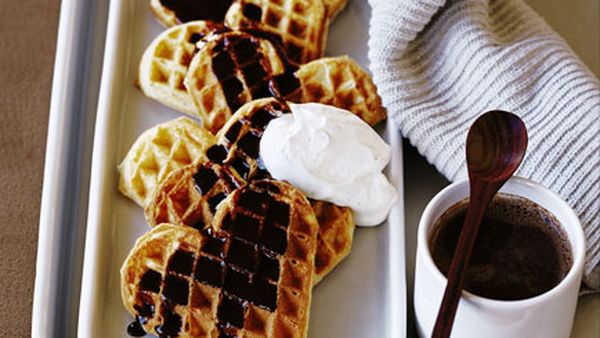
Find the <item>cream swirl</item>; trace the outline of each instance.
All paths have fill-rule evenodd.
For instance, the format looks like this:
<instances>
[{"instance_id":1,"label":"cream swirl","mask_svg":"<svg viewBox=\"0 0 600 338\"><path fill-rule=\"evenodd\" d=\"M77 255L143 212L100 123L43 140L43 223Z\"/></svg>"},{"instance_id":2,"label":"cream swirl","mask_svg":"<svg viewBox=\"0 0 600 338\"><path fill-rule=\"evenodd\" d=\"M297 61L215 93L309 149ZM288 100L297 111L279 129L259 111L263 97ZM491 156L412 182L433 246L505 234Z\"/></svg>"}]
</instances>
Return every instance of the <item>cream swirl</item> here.
<instances>
[{"instance_id":1,"label":"cream swirl","mask_svg":"<svg viewBox=\"0 0 600 338\"><path fill-rule=\"evenodd\" d=\"M292 114L287 114L270 122L263 134L260 144L260 155L267 169L274 178L288 181L304 192L310 198L327 201L342 206L350 207L353 211L357 225L372 226L381 223L387 216L392 205L397 197L397 192L381 171L390 162L390 147L371 127L351 112L331 106L314 103L290 104Z\"/></svg>"}]
</instances>

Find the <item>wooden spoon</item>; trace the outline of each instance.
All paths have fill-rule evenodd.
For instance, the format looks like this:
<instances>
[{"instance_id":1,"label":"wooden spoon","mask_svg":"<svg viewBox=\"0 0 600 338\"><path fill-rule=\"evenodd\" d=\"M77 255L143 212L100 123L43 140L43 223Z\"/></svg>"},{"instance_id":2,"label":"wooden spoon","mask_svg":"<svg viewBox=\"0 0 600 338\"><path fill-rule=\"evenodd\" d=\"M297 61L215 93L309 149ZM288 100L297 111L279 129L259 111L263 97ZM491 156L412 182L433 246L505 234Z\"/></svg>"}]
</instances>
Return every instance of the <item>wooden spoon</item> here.
<instances>
[{"instance_id":1,"label":"wooden spoon","mask_svg":"<svg viewBox=\"0 0 600 338\"><path fill-rule=\"evenodd\" d=\"M448 281L432 334L432 338L449 337L451 332L458 304L464 285L470 259L484 213L492 198L502 186L514 173L524 157L527 146L527 133L526 128L522 120L514 114L502 111L490 111L479 117L472 125L467 136L466 152L470 189L470 197L467 213L447 276Z\"/></svg>"}]
</instances>

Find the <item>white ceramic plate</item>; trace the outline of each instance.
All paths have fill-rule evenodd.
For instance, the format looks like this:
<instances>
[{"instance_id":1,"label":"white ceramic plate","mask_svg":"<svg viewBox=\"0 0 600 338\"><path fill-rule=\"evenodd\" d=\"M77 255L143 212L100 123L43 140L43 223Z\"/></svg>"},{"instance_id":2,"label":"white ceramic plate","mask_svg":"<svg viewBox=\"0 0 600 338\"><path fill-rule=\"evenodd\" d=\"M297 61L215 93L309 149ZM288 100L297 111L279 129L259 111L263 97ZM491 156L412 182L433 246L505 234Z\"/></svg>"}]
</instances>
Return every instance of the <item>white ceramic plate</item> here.
<instances>
[{"instance_id":1,"label":"white ceramic plate","mask_svg":"<svg viewBox=\"0 0 600 338\"><path fill-rule=\"evenodd\" d=\"M147 98L134 85L139 60L145 48L162 29L152 16L147 7L148 0L113 0L110 6L103 70L94 141L89 208L78 331L80 337L115 337L126 336L126 328L132 319L121 304L119 268L137 237L149 230L141 208L117 192L118 174L116 168L137 136L145 129L181 115ZM401 137L395 132L390 132L388 139L393 148L392 164L389 169L391 182L398 188L400 198L391 213L388 221L379 227L357 229L351 254L322 282L314 289L310 318L309 337L405 337L406 328L406 288L404 266L404 224L402 180L402 150ZM349 54L366 67L367 31L370 11L366 0L352 0L348 7L333 23L329 34L328 55Z\"/></svg>"}]
</instances>

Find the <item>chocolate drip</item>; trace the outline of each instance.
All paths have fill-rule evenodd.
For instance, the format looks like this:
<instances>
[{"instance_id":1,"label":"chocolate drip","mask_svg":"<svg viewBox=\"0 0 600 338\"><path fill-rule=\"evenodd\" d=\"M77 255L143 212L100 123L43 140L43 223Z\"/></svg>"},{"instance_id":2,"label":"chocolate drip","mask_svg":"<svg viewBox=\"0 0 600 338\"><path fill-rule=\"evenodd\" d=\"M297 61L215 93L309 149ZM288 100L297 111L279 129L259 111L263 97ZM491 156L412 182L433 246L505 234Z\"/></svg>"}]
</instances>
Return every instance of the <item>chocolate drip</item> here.
<instances>
[{"instance_id":1,"label":"chocolate drip","mask_svg":"<svg viewBox=\"0 0 600 338\"><path fill-rule=\"evenodd\" d=\"M130 323L127 328L127 334L133 337L140 337L146 335L146 333L144 329L138 319L136 319L136 320Z\"/></svg>"},{"instance_id":2,"label":"chocolate drip","mask_svg":"<svg viewBox=\"0 0 600 338\"><path fill-rule=\"evenodd\" d=\"M254 159L258 158L259 154L259 145L260 139L255 135L251 133L248 133L242 137L238 142L238 147L249 157Z\"/></svg>"},{"instance_id":3,"label":"chocolate drip","mask_svg":"<svg viewBox=\"0 0 600 338\"><path fill-rule=\"evenodd\" d=\"M237 201L239 206L251 211L256 214L263 214L266 209L270 203L274 202L274 200L268 193L264 192L259 192L252 190L247 189L240 193Z\"/></svg>"},{"instance_id":4,"label":"chocolate drip","mask_svg":"<svg viewBox=\"0 0 600 338\"><path fill-rule=\"evenodd\" d=\"M215 163L223 163L227 157L228 152L224 145L212 145L207 151L207 156L209 160Z\"/></svg>"},{"instance_id":5,"label":"chocolate drip","mask_svg":"<svg viewBox=\"0 0 600 338\"><path fill-rule=\"evenodd\" d=\"M222 298L218 308L217 316L220 322L226 325L236 326L234 327L242 328L244 323L244 319L245 305L225 295Z\"/></svg>"},{"instance_id":6,"label":"chocolate drip","mask_svg":"<svg viewBox=\"0 0 600 338\"><path fill-rule=\"evenodd\" d=\"M199 220L192 224L190 226L197 230L203 230L206 226L206 225L203 220Z\"/></svg>"},{"instance_id":7,"label":"chocolate drip","mask_svg":"<svg viewBox=\"0 0 600 338\"><path fill-rule=\"evenodd\" d=\"M177 304L186 306L188 303L189 286L187 280L176 276L169 275L165 279L162 294L164 298L169 300Z\"/></svg>"},{"instance_id":8,"label":"chocolate drip","mask_svg":"<svg viewBox=\"0 0 600 338\"><path fill-rule=\"evenodd\" d=\"M300 81L295 75L293 71L288 71L284 73L275 77L270 81L269 86L270 91L274 97L285 98L294 93L298 89L300 88Z\"/></svg>"},{"instance_id":9,"label":"chocolate drip","mask_svg":"<svg viewBox=\"0 0 600 338\"><path fill-rule=\"evenodd\" d=\"M260 139L266 127L271 120L285 113L289 113L289 108L284 102L276 101L271 102L246 113L242 118L236 121L225 128L224 134L229 150L225 164L237 172L239 176L246 180L252 181L271 177L262 163L259 157Z\"/></svg>"},{"instance_id":10,"label":"chocolate drip","mask_svg":"<svg viewBox=\"0 0 600 338\"><path fill-rule=\"evenodd\" d=\"M218 177L212 169L205 166L202 166L198 168L198 170L193 177L196 188L201 195L208 193L212 188L217 181Z\"/></svg>"},{"instance_id":11,"label":"chocolate drip","mask_svg":"<svg viewBox=\"0 0 600 338\"><path fill-rule=\"evenodd\" d=\"M267 224L276 224L280 226L287 227L289 223L289 219L290 211L289 205L278 201L274 201L274 202L270 204L267 214Z\"/></svg>"},{"instance_id":12,"label":"chocolate drip","mask_svg":"<svg viewBox=\"0 0 600 338\"><path fill-rule=\"evenodd\" d=\"M222 287L223 283L224 275L224 267L225 265L223 261L218 260L208 257L202 256L198 262L196 268L195 279L200 282L210 285L214 287Z\"/></svg>"},{"instance_id":13,"label":"chocolate drip","mask_svg":"<svg viewBox=\"0 0 600 338\"><path fill-rule=\"evenodd\" d=\"M251 99L256 99L270 96L284 98L294 94L300 87L300 83L294 74L298 67L288 61L281 49L281 41L280 37L255 29L243 29L248 34L240 33L227 33L213 36L217 41L212 50L212 69L219 81L229 108L233 112ZM269 63L259 51L261 39L266 39L273 44L278 56L285 65L285 73L272 76ZM241 72L244 83L236 76L237 71ZM245 87L251 96L243 95Z\"/></svg>"},{"instance_id":14,"label":"chocolate drip","mask_svg":"<svg viewBox=\"0 0 600 338\"><path fill-rule=\"evenodd\" d=\"M134 305L134 310L135 310L137 314L137 318L140 323L145 324L148 320L154 316L155 307L152 303L152 299L149 299L149 297L142 295L140 295L139 299L142 299L142 305L137 305L139 304Z\"/></svg>"},{"instance_id":15,"label":"chocolate drip","mask_svg":"<svg viewBox=\"0 0 600 338\"><path fill-rule=\"evenodd\" d=\"M239 134L242 126L241 122L238 121L231 125L225 134L225 138L226 138L228 142L232 143L236 141Z\"/></svg>"},{"instance_id":16,"label":"chocolate drip","mask_svg":"<svg viewBox=\"0 0 600 338\"><path fill-rule=\"evenodd\" d=\"M232 221L232 226L231 233L237 237L250 241L256 241L258 235L260 230L260 224L258 220L252 217L245 215L241 214L237 214L235 218Z\"/></svg>"},{"instance_id":17,"label":"chocolate drip","mask_svg":"<svg viewBox=\"0 0 600 338\"><path fill-rule=\"evenodd\" d=\"M252 271L256 270L257 260L258 262L257 251L255 245L249 243L238 239L232 238L229 248L227 256L228 263L240 268L248 271Z\"/></svg>"},{"instance_id":18,"label":"chocolate drip","mask_svg":"<svg viewBox=\"0 0 600 338\"><path fill-rule=\"evenodd\" d=\"M249 179L250 169L250 165L243 158L243 156L235 156L229 161L228 162L243 179Z\"/></svg>"},{"instance_id":19,"label":"chocolate drip","mask_svg":"<svg viewBox=\"0 0 600 338\"><path fill-rule=\"evenodd\" d=\"M262 231L259 241L259 243L268 249L276 253L281 254L285 253L287 246L287 235L286 231L272 226L265 226Z\"/></svg>"},{"instance_id":20,"label":"chocolate drip","mask_svg":"<svg viewBox=\"0 0 600 338\"><path fill-rule=\"evenodd\" d=\"M277 282L279 278L280 270L279 261L276 259L271 257L265 252L261 251L259 255L259 262L257 270L258 274L262 275L271 280Z\"/></svg>"},{"instance_id":21,"label":"chocolate drip","mask_svg":"<svg viewBox=\"0 0 600 338\"><path fill-rule=\"evenodd\" d=\"M269 122L276 117L276 116L272 114L269 110L263 109L258 109L250 118L250 120L253 125L262 132L266 127Z\"/></svg>"},{"instance_id":22,"label":"chocolate drip","mask_svg":"<svg viewBox=\"0 0 600 338\"><path fill-rule=\"evenodd\" d=\"M160 0L162 5L174 13L178 22L183 23L198 20L206 20L218 22L222 22L228 9L231 6L232 0Z\"/></svg>"},{"instance_id":23,"label":"chocolate drip","mask_svg":"<svg viewBox=\"0 0 600 338\"><path fill-rule=\"evenodd\" d=\"M194 33L192 34L191 34L188 40L189 43L195 44L199 41L204 37L204 34L198 33Z\"/></svg>"},{"instance_id":24,"label":"chocolate drip","mask_svg":"<svg viewBox=\"0 0 600 338\"><path fill-rule=\"evenodd\" d=\"M195 257L194 253L183 250L178 250L171 256L168 268L168 270L182 275L189 276L191 275L192 271L193 264Z\"/></svg>"},{"instance_id":25,"label":"chocolate drip","mask_svg":"<svg viewBox=\"0 0 600 338\"><path fill-rule=\"evenodd\" d=\"M181 317L175 313L165 309L163 316L164 320L163 325L158 325L160 326L155 327L155 331L161 336L178 336L181 330L182 322Z\"/></svg>"},{"instance_id":26,"label":"chocolate drip","mask_svg":"<svg viewBox=\"0 0 600 338\"><path fill-rule=\"evenodd\" d=\"M226 238L222 238L213 236L213 232L211 228L209 228L203 233L206 239L202 247L201 252L220 258L224 258L224 254L225 244Z\"/></svg>"},{"instance_id":27,"label":"chocolate drip","mask_svg":"<svg viewBox=\"0 0 600 338\"><path fill-rule=\"evenodd\" d=\"M242 12L245 17L251 20L256 22L260 22L262 17L262 10L259 6L249 3L245 3L242 8Z\"/></svg>"},{"instance_id":28,"label":"chocolate drip","mask_svg":"<svg viewBox=\"0 0 600 338\"><path fill-rule=\"evenodd\" d=\"M218 230L211 228L202 230L203 241L197 253L181 248L176 250L169 259L164 277L158 272L150 269L144 273L140 282L140 291L135 309L137 314L136 321L130 324L128 328L130 335L137 336L145 334L142 325L154 316L153 296L149 293L160 294L163 302L160 308L162 324L153 328L160 337L177 336L182 330L183 320L174 310L180 306L188 306L190 302L191 286L196 282L221 289L216 321L221 336L235 336L237 330L244 327L244 320L250 303L271 312L277 309L278 285L280 274L280 256L287 250L287 229L290 218L290 205L277 201L271 194L280 192L278 188L269 182L260 182L256 184L242 188L234 202L237 207L223 216L222 227Z\"/></svg>"},{"instance_id":29,"label":"chocolate drip","mask_svg":"<svg viewBox=\"0 0 600 338\"><path fill-rule=\"evenodd\" d=\"M161 280L162 278L161 274L153 270L150 269L145 272L140 281L140 289L144 291L159 292Z\"/></svg>"}]
</instances>

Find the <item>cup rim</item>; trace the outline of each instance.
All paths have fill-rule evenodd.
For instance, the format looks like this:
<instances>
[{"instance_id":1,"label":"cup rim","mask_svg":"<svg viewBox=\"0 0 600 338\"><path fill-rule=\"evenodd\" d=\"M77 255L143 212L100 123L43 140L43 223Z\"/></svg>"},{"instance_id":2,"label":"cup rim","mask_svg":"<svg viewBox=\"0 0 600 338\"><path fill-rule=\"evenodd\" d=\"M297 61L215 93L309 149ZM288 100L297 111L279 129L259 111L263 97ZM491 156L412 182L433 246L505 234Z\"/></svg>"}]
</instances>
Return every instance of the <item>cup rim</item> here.
<instances>
[{"instance_id":1,"label":"cup rim","mask_svg":"<svg viewBox=\"0 0 600 338\"><path fill-rule=\"evenodd\" d=\"M579 219L573 210L564 199L548 188L534 181L522 177L514 176L508 181L514 184L528 186L540 190L547 194L548 198L557 202L564 211L568 217L574 221L570 227L573 227L573 236L568 234L567 238L572 248L573 260L571 267L565 277L556 285L551 289L539 295L525 299L515 300L500 300L488 298L474 294L466 290L462 289L461 299L473 303L488 307L503 308L525 307L537 304L545 301L553 297L577 278L583 269L585 254L585 238ZM434 263L429 247L428 238L432 224L426 224L426 220L430 219L432 214L436 209L441 200L462 185L468 184L468 179L463 179L449 185L437 193L428 203L420 219L418 233L418 246L424 246L424 250L419 250L419 253L423 256L425 264L433 271L433 277L445 286L447 283L447 279ZM531 200L528 196L515 195ZM427 223L435 223L434 219ZM458 198L454 203L461 201ZM554 214L553 210L548 210ZM579 250L574 250L576 246Z\"/></svg>"}]
</instances>

